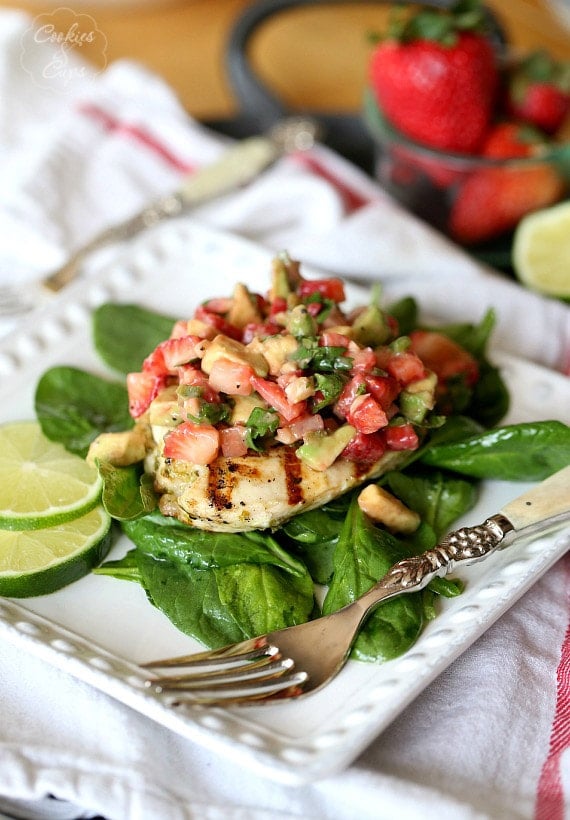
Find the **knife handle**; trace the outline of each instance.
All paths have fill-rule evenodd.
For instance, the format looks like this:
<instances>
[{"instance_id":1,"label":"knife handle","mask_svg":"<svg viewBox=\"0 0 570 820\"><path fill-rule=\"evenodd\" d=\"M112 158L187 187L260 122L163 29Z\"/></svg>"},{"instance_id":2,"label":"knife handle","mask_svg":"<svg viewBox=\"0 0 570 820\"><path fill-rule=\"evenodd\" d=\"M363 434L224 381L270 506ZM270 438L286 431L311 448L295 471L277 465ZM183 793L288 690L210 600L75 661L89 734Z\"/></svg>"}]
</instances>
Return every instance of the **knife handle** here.
<instances>
[{"instance_id":1,"label":"knife handle","mask_svg":"<svg viewBox=\"0 0 570 820\"><path fill-rule=\"evenodd\" d=\"M499 513L504 516L510 521L516 531L529 527L560 514L570 511L570 466L559 471L514 500L505 505Z\"/></svg>"}]
</instances>

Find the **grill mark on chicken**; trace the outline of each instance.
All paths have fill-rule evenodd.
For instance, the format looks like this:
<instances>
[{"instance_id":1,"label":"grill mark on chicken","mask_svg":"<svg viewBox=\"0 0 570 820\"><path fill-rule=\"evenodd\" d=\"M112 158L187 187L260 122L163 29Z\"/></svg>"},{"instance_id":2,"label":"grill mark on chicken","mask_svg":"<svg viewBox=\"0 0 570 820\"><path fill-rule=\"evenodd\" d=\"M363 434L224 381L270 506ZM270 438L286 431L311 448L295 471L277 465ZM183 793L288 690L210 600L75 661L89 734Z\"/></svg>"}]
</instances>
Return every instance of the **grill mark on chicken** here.
<instances>
[{"instance_id":1,"label":"grill mark on chicken","mask_svg":"<svg viewBox=\"0 0 570 820\"><path fill-rule=\"evenodd\" d=\"M253 465L248 465L229 460L219 460L208 467L208 486L207 493L210 504L216 511L233 509L235 505L232 497L238 483L242 481L260 481L260 471Z\"/></svg>"},{"instance_id":2,"label":"grill mark on chicken","mask_svg":"<svg viewBox=\"0 0 570 820\"><path fill-rule=\"evenodd\" d=\"M302 474L301 463L294 450L285 447L284 452L284 464L286 487L288 504L292 506L300 504L304 501L304 497L302 481Z\"/></svg>"},{"instance_id":3,"label":"grill mark on chicken","mask_svg":"<svg viewBox=\"0 0 570 820\"><path fill-rule=\"evenodd\" d=\"M195 465L174 459L167 463L159 451L147 456L146 469L155 476L155 489L161 494L160 507L163 514L174 516L184 523L204 529L221 532L238 532L276 527L297 513L326 503L366 480L377 477L387 470L395 468L407 454L395 451L389 452L375 464L359 465L340 459L324 472L315 471L298 458L293 447L273 447L262 453L251 453L244 457L220 458L208 465Z\"/></svg>"}]
</instances>

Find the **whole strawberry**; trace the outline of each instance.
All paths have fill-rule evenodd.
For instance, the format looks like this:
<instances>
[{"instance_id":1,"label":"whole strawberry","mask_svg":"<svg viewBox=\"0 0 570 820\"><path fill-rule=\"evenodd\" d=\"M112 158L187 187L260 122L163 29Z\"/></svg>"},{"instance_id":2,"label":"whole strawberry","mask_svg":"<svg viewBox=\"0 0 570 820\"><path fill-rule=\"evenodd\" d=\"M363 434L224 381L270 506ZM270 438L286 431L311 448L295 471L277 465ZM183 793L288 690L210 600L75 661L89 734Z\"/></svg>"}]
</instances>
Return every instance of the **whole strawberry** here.
<instances>
[{"instance_id":1,"label":"whole strawberry","mask_svg":"<svg viewBox=\"0 0 570 820\"><path fill-rule=\"evenodd\" d=\"M570 110L570 64L557 61L550 55L542 50L533 53L520 63L508 74L507 95L507 109L512 116L538 127L548 134L554 134L559 130Z\"/></svg>"},{"instance_id":2,"label":"whole strawberry","mask_svg":"<svg viewBox=\"0 0 570 820\"><path fill-rule=\"evenodd\" d=\"M447 11L425 8L405 20L400 18L392 25L387 38L375 47L370 64L370 82L380 108L393 125L410 138L434 148L469 153L477 151L490 124L498 87L499 75L493 46L485 33L483 11L478 1L464 0Z\"/></svg>"},{"instance_id":3,"label":"whole strawberry","mask_svg":"<svg viewBox=\"0 0 570 820\"><path fill-rule=\"evenodd\" d=\"M473 172L459 189L449 216L448 229L451 236L463 244L472 245L496 238L512 230L527 213L547 207L560 199L565 187L564 181L553 167L540 159L546 145L541 134L529 126L511 122L503 122L492 128L482 149L483 156L493 159L503 159L512 158L512 162L499 167L486 167ZM537 158L536 163L532 162L532 156Z\"/></svg>"}]
</instances>

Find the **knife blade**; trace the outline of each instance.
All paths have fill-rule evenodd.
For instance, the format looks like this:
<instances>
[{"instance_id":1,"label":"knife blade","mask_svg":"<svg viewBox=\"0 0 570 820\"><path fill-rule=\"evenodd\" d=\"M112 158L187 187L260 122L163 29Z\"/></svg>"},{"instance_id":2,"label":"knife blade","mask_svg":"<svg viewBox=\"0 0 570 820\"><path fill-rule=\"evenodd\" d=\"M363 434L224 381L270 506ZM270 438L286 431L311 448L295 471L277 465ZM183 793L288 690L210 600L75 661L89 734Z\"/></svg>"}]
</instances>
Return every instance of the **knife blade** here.
<instances>
[{"instance_id":1,"label":"knife blade","mask_svg":"<svg viewBox=\"0 0 570 820\"><path fill-rule=\"evenodd\" d=\"M308 117L291 117L280 122L264 135L249 137L226 149L219 159L199 169L185 178L177 190L156 200L132 217L103 231L75 252L62 267L43 278L40 284L44 292L56 293L72 281L76 276L86 256L111 243L125 241L163 220L178 216L196 207L248 184L266 170L280 157L295 150L307 150L314 145L318 131L317 125Z\"/></svg>"}]
</instances>

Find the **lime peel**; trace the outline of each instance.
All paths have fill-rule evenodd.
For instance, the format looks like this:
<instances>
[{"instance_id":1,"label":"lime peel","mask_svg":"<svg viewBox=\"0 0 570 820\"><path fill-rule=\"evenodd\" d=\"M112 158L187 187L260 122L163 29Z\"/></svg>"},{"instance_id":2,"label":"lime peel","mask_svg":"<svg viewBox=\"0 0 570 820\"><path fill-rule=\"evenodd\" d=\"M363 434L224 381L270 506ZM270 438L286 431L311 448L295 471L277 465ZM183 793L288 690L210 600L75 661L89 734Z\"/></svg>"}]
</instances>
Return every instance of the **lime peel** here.
<instances>
[{"instance_id":1,"label":"lime peel","mask_svg":"<svg viewBox=\"0 0 570 820\"><path fill-rule=\"evenodd\" d=\"M7 423L0 426L0 529L19 530L31 530L54 526L73 520L96 507L100 500L102 488L102 480L97 470L89 465L80 457L67 451L60 443L50 441L43 433L39 424L33 421Z\"/></svg>"},{"instance_id":2,"label":"lime peel","mask_svg":"<svg viewBox=\"0 0 570 820\"><path fill-rule=\"evenodd\" d=\"M518 279L526 286L547 295L566 299L570 298L570 201L566 201L554 206L529 214L518 225L514 235L512 255L513 266Z\"/></svg>"},{"instance_id":3,"label":"lime peel","mask_svg":"<svg viewBox=\"0 0 570 820\"><path fill-rule=\"evenodd\" d=\"M49 594L85 576L106 557L111 545L111 518L101 504L85 515L60 525L38 530L0 530L0 596L21 598Z\"/></svg>"}]
</instances>

